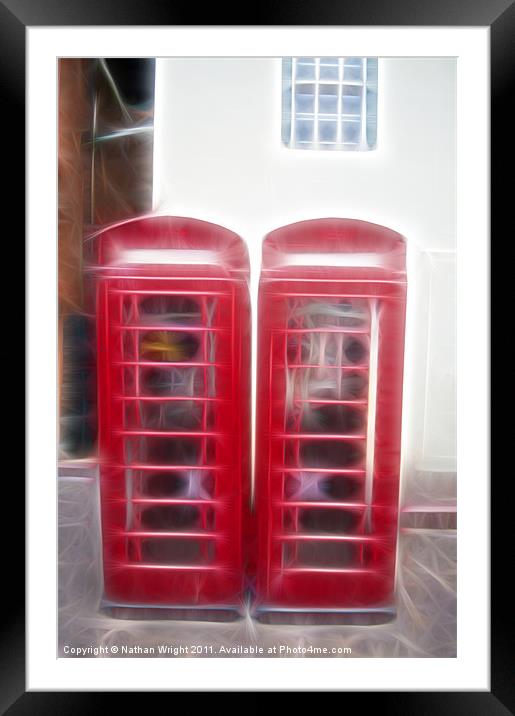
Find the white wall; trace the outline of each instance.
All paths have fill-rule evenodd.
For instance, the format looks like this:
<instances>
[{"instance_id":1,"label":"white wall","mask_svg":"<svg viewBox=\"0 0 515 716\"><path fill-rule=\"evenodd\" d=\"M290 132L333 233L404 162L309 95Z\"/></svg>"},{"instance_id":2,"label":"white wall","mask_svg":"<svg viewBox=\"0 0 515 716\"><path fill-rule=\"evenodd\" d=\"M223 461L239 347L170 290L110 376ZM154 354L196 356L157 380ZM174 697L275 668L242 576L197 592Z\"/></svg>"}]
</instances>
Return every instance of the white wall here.
<instances>
[{"instance_id":1,"label":"white wall","mask_svg":"<svg viewBox=\"0 0 515 716\"><path fill-rule=\"evenodd\" d=\"M267 231L292 221L321 216L345 216L375 221L397 230L426 248L447 248L455 246L455 59L382 59L379 64L379 124L378 149L371 152L321 152L289 149L281 145L281 59L187 58L157 60L155 123L155 209L217 221L240 233L250 245L258 243Z\"/></svg>"},{"instance_id":2,"label":"white wall","mask_svg":"<svg viewBox=\"0 0 515 716\"><path fill-rule=\"evenodd\" d=\"M455 451L455 397L450 385L454 386L454 269L437 257L453 255L455 244L455 184L456 66L454 58L405 58L379 60L378 150L365 152L291 150L281 145L281 60L272 58L184 58L156 60L156 87L154 165L154 207L157 212L194 217L224 225L240 234L247 242L251 259L253 299L255 303L262 238L271 229L302 219L332 216L357 218L385 225L407 236L410 248L418 247L430 252L425 271L438 272L424 284L439 293L441 265L447 279L448 300L433 300L429 319L422 322L412 310L408 339L407 364L417 348L426 357L408 368L409 377L410 453L418 464L430 463L435 456L452 463ZM412 293L411 307L428 301L429 293L417 296ZM436 345L446 346L446 350L435 357ZM446 426L442 427L441 415L449 417Z\"/></svg>"}]
</instances>

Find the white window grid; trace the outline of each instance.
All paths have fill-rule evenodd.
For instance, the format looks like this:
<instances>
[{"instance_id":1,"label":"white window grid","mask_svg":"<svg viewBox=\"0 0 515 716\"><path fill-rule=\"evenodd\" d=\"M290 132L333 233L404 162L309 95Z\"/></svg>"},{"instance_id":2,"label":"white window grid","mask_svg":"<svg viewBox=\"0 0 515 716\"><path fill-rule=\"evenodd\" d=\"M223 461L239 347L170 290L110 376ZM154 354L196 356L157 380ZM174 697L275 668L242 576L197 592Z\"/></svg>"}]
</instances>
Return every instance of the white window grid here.
<instances>
[{"instance_id":1,"label":"white window grid","mask_svg":"<svg viewBox=\"0 0 515 716\"><path fill-rule=\"evenodd\" d=\"M329 149L367 151L376 148L377 126L377 89L378 85L377 58L365 57L293 57L283 59L283 99L282 142L291 149Z\"/></svg>"}]
</instances>

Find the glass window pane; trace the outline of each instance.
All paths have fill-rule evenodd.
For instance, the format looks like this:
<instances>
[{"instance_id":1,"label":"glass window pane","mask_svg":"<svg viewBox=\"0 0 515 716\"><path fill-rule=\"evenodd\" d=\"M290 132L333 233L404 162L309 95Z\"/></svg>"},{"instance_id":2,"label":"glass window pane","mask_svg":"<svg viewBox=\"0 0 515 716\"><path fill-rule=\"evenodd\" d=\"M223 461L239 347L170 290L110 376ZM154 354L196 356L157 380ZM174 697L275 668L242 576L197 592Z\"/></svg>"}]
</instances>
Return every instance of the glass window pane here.
<instances>
[{"instance_id":1,"label":"glass window pane","mask_svg":"<svg viewBox=\"0 0 515 716\"><path fill-rule=\"evenodd\" d=\"M377 58L356 57L283 58L282 142L288 147L295 149L330 149L367 151L375 148L377 141L377 115L378 63Z\"/></svg>"}]
</instances>

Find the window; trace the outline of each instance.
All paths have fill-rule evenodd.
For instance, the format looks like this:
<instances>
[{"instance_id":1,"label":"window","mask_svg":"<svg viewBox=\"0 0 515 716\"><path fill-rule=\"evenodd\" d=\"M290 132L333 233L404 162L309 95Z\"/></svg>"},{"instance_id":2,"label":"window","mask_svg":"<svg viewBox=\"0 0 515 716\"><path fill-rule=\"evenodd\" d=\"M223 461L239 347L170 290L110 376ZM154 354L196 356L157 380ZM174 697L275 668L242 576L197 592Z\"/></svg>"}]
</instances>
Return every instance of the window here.
<instances>
[{"instance_id":1,"label":"window","mask_svg":"<svg viewBox=\"0 0 515 716\"><path fill-rule=\"evenodd\" d=\"M377 89L378 81L377 58L345 57L324 57L318 58L301 57L297 58L283 58L283 88L282 141L288 147L296 149L326 149L366 151L376 148L377 122Z\"/></svg>"}]
</instances>

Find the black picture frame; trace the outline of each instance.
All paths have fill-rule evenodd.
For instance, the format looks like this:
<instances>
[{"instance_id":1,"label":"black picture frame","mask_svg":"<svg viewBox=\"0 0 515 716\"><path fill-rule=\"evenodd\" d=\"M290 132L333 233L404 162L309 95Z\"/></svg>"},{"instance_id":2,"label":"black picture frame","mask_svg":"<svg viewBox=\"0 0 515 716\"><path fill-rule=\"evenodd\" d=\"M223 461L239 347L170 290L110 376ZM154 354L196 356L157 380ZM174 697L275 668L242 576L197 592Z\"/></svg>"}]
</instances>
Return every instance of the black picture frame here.
<instances>
[{"instance_id":1,"label":"black picture frame","mask_svg":"<svg viewBox=\"0 0 515 716\"><path fill-rule=\"evenodd\" d=\"M321 0L311 5L285 0L275 6L254 6L245 19L216 2L202 13L202 25L322 25L427 26L489 26L491 31L491 58L492 140L491 157L492 185L492 236L508 223L508 212L513 201L510 181L504 179L501 168L512 166L513 148L508 140L513 122L510 99L514 96L515 56L515 2L511 0L422 0L416 3L409 0L372 0L343 3ZM24 263L22 233L24 229L25 163L25 31L27 26L120 25L193 25L198 18L198 7L190 3L155 0L105 0L96 4L75 0L3 0L0 4L0 47L4 60L0 67L4 97L3 126L4 147L8 144L14 148L14 160L2 172L8 184L6 205L10 214L18 218L15 235L19 240L17 261ZM510 518L504 512L512 504L507 493L512 483L511 475L492 483L492 538L491 685L491 692L445 692L367 693L382 711L411 714L500 714L515 713L515 691L513 673L513 628L506 546L510 544ZM3 553L4 574L9 576L2 588L8 598L2 613L2 637L0 643L0 712L14 716L36 713L82 714L96 711L107 694L67 692L63 693L25 693L24 545L21 526L23 520L24 488L19 471L9 470L10 479L4 479L4 500L11 505L18 536ZM14 315L8 316L14 334L19 331L20 346L23 339L20 323L23 307L17 304ZM4 375L13 374L9 355L4 361ZM360 698L364 695L347 693L344 700ZM502 438L496 433L498 448ZM17 402L23 405L18 391ZM9 420L14 419L10 407Z\"/></svg>"}]
</instances>

